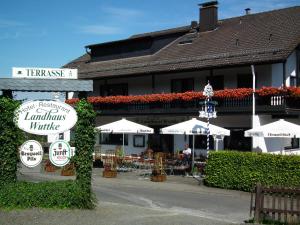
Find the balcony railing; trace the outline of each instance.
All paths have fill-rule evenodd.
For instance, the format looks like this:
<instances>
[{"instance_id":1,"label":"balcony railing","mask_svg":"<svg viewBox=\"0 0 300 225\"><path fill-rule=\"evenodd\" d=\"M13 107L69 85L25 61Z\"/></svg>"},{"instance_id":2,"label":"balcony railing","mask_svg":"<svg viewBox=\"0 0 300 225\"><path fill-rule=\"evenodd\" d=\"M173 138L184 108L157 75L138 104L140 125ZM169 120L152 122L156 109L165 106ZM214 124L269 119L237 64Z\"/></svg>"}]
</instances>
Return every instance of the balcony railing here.
<instances>
[{"instance_id":1,"label":"balcony railing","mask_svg":"<svg viewBox=\"0 0 300 225\"><path fill-rule=\"evenodd\" d=\"M171 102L162 102L140 103L127 103L107 104L103 104L95 105L95 110L99 112L104 115L116 115L120 114L124 115L143 114L193 114L197 113L201 109L200 100L184 101L180 100L176 100ZM268 96L264 97L256 97L256 113L264 113L279 114L286 113L287 108L294 109L300 109L300 105L299 102L292 101L284 96ZM248 96L240 99L233 98L215 99L217 102L216 110L218 114L237 113L243 113L250 114L252 111L252 96Z\"/></svg>"},{"instance_id":2,"label":"balcony railing","mask_svg":"<svg viewBox=\"0 0 300 225\"><path fill-rule=\"evenodd\" d=\"M205 98L201 92L186 92L184 93L177 93L155 94L132 96L127 96L89 97L88 101L92 103L95 109L103 115L120 115L173 114L191 114L195 115L201 108L200 102L203 102ZM300 88L295 87L283 88L265 87L256 91L256 112L262 114L262 113L271 114L300 114ZM239 89L228 89L216 91L213 100L218 103L216 107L218 114L226 114L243 113L250 114L252 111L252 89L248 88L241 88ZM68 104L73 104L79 99L66 100Z\"/></svg>"}]
</instances>

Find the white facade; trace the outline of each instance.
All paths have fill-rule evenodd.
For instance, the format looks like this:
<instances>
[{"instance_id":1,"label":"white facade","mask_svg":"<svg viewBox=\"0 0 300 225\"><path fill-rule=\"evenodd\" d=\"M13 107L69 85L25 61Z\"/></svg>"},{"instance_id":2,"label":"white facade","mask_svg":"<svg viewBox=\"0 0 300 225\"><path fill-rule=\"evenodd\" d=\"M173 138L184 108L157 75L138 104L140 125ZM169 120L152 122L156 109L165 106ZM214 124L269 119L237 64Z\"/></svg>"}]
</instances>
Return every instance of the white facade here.
<instances>
[{"instance_id":1,"label":"white facade","mask_svg":"<svg viewBox=\"0 0 300 225\"><path fill-rule=\"evenodd\" d=\"M218 69L189 72L162 74L147 75L122 78L107 78L106 81L102 80L94 80L94 92L90 95L95 96L100 96L100 86L106 84L117 84L126 83L128 86L128 95L142 95L156 93L171 93L171 83L172 79L194 78L194 91L202 91L210 76L224 76L224 89L229 88L238 88L238 76L247 76L251 75L251 66L244 66L242 67L222 68ZM285 81L285 86L289 86L294 84L291 80L296 77L297 61L295 50L287 59L285 63L284 62L269 64L255 65L256 79L256 88L261 88L265 86L283 87ZM223 115L211 120L211 123L228 129L237 130L241 128L246 129L252 128L252 119L250 115L234 114L236 115ZM193 117L198 117L198 115L190 116L143 116L125 117L128 119L150 127L153 126L166 126L187 120ZM254 151L269 152L278 150L279 143L282 144L281 140L270 138L253 138L252 146ZM145 147L134 147L133 144L134 133L128 136L128 145L124 147L126 154L139 154L147 148L148 135L145 135ZM173 140L173 151L182 150L185 144L189 142L189 138L183 135L174 135ZM272 119L272 115L257 115L255 118L255 126L261 125L278 120L280 118ZM123 116L114 117L110 116L100 116L97 120L96 126L98 126L115 121L123 117ZM115 149L116 145L101 145L101 151ZM217 148L223 149L225 141L219 139ZM299 118L287 120L296 124L300 124ZM284 145L289 147L291 141L290 139L285 139ZM202 153L202 149L196 149L196 153ZM100 142L97 138L97 144Z\"/></svg>"},{"instance_id":2,"label":"white facade","mask_svg":"<svg viewBox=\"0 0 300 225\"><path fill-rule=\"evenodd\" d=\"M174 73L158 75L154 75L154 93L171 93L171 81L174 79L194 78L194 91L202 91L207 82L210 77L210 70L205 70L203 71L190 72L178 73ZM151 75L147 76L134 77L118 78L111 78L107 79L107 85L113 84L128 83L128 95L139 95L152 94L152 76ZM269 64L265 65L259 65L255 67L257 75L257 87L260 88L264 86L273 86L282 85L283 77L282 70L278 71L277 64L270 65ZM213 69L213 76L224 76L224 88L237 88L237 76L250 75L251 71L250 65L246 67L231 68L221 69ZM100 86L105 84L104 80L94 80L94 92L91 94L94 96L100 96ZM282 66L281 62L278 67Z\"/></svg>"}]
</instances>

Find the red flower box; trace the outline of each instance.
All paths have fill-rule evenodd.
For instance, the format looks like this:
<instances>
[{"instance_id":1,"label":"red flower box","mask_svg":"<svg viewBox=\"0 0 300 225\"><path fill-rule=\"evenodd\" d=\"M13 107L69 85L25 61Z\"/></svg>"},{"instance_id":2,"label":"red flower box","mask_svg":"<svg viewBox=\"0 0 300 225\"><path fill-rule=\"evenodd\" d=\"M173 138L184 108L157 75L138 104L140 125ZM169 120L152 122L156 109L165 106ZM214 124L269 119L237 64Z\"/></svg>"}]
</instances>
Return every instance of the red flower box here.
<instances>
[{"instance_id":1,"label":"red flower box","mask_svg":"<svg viewBox=\"0 0 300 225\"><path fill-rule=\"evenodd\" d=\"M145 95L127 96L111 96L103 97L99 96L93 97L88 97L88 101L94 105L111 104L118 104L149 103L166 103L170 102L177 101L189 102L195 100L204 100L205 98L202 92L189 91L184 93L174 93L152 94ZM296 87L281 88L269 87L264 87L256 91L256 94L262 97L283 95L289 97L296 98L300 98L300 88ZM228 98L235 99L242 99L251 96L253 92L251 88L240 88L236 89L227 89L215 91L213 98L218 99L224 99ZM75 99L66 100L66 103L70 104L74 104L80 100L77 98L73 98Z\"/></svg>"}]
</instances>

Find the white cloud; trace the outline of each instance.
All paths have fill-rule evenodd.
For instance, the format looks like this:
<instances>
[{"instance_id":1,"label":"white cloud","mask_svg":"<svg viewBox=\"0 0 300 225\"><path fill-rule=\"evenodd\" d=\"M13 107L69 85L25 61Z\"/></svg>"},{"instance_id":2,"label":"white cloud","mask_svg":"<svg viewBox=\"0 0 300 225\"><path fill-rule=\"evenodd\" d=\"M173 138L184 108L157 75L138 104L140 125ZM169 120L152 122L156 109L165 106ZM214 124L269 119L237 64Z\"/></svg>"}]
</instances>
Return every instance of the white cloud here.
<instances>
[{"instance_id":1,"label":"white cloud","mask_svg":"<svg viewBox=\"0 0 300 225\"><path fill-rule=\"evenodd\" d=\"M28 29L22 30L21 28L21 30L13 32L9 32L1 33L0 36L0 40L16 39L23 38L41 38L47 35L47 31L45 30L38 31L26 30Z\"/></svg>"},{"instance_id":2,"label":"white cloud","mask_svg":"<svg viewBox=\"0 0 300 225\"><path fill-rule=\"evenodd\" d=\"M138 10L125 8L120 8L108 6L104 6L103 8L102 6L102 11L106 13L110 14L114 16L123 17L125 18L130 17L135 17L143 15L143 12Z\"/></svg>"},{"instance_id":3,"label":"white cloud","mask_svg":"<svg viewBox=\"0 0 300 225\"><path fill-rule=\"evenodd\" d=\"M16 27L25 26L25 24L24 23L12 20L0 19L0 28Z\"/></svg>"},{"instance_id":4,"label":"white cloud","mask_svg":"<svg viewBox=\"0 0 300 225\"><path fill-rule=\"evenodd\" d=\"M101 35L107 35L118 34L122 33L122 30L120 28L111 26L101 25L85 25L87 26L82 26L80 29L82 33L92 34Z\"/></svg>"}]
</instances>

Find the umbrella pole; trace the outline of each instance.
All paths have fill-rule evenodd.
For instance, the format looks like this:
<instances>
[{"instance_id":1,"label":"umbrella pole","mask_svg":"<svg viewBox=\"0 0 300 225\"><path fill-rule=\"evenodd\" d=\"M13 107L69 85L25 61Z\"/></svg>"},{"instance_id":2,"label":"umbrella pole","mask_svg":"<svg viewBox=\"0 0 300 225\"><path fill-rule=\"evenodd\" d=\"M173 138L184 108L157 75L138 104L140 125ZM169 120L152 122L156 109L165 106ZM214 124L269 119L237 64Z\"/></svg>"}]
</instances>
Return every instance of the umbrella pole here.
<instances>
[{"instance_id":1,"label":"umbrella pole","mask_svg":"<svg viewBox=\"0 0 300 225\"><path fill-rule=\"evenodd\" d=\"M284 138L281 138L281 155L283 155L284 142L283 144L284 141Z\"/></svg>"},{"instance_id":2,"label":"umbrella pole","mask_svg":"<svg viewBox=\"0 0 300 225\"><path fill-rule=\"evenodd\" d=\"M125 156L124 143L124 132L123 135L123 156Z\"/></svg>"},{"instance_id":3,"label":"umbrella pole","mask_svg":"<svg viewBox=\"0 0 300 225\"><path fill-rule=\"evenodd\" d=\"M193 145L192 158L192 164L191 171L193 174L194 164L194 151L195 139L195 135L193 135Z\"/></svg>"}]
</instances>

